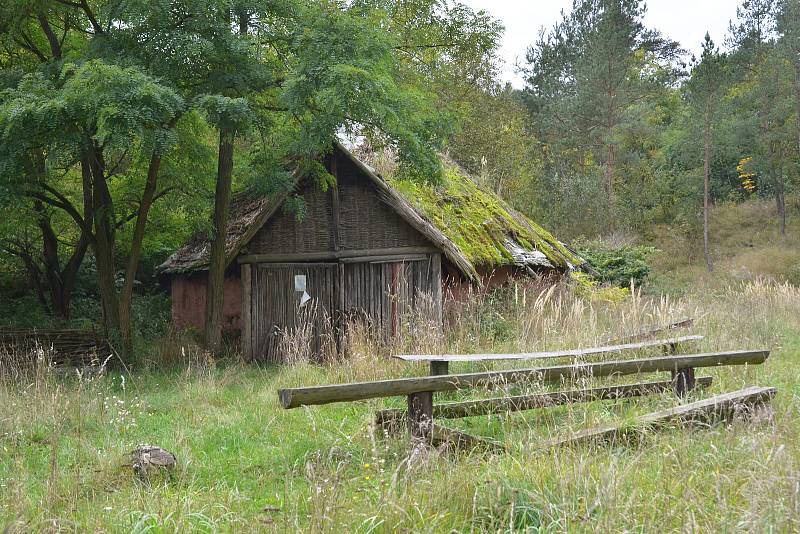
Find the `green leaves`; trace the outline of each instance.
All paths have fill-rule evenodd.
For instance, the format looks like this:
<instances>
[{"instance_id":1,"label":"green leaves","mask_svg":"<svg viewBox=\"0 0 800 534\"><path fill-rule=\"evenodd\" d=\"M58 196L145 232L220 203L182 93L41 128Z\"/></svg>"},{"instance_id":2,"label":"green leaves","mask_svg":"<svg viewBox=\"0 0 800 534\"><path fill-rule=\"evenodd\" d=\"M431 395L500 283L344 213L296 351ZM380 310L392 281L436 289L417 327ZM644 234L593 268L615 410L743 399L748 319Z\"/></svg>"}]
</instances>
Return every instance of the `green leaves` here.
<instances>
[{"instance_id":1,"label":"green leaves","mask_svg":"<svg viewBox=\"0 0 800 534\"><path fill-rule=\"evenodd\" d=\"M281 101L300 124L300 132L292 148L295 153L311 155L327 151L340 128L352 135L365 135L395 146L403 162L423 175L435 177L442 171L434 150L437 136L442 130L437 122L437 114L428 95L408 87L402 87L398 81L398 64L392 52L392 42L374 18L376 13L366 9L343 10L337 6L307 8L304 27L296 33L293 45L296 54L289 67Z\"/></svg>"},{"instance_id":2,"label":"green leaves","mask_svg":"<svg viewBox=\"0 0 800 534\"><path fill-rule=\"evenodd\" d=\"M79 66L65 65L62 75L66 78L60 95L70 119L91 132L98 143L128 143L136 136L148 133L159 133L154 139L158 143L167 143L172 139L164 134L185 109L184 101L176 92L134 67L123 67L94 60Z\"/></svg>"},{"instance_id":3,"label":"green leaves","mask_svg":"<svg viewBox=\"0 0 800 534\"><path fill-rule=\"evenodd\" d=\"M204 113L212 125L219 129L229 130L234 133L244 130L248 125L251 120L251 112L247 101L243 98L232 98L220 95L201 95L196 102L196 107Z\"/></svg>"}]
</instances>

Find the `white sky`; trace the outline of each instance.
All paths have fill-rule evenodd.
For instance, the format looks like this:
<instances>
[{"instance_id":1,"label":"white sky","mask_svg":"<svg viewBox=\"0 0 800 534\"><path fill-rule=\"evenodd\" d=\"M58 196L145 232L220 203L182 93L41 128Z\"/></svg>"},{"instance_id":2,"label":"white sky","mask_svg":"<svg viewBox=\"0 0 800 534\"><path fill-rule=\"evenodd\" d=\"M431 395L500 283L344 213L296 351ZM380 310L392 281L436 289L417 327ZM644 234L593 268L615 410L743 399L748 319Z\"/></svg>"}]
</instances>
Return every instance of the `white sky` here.
<instances>
[{"instance_id":1,"label":"white sky","mask_svg":"<svg viewBox=\"0 0 800 534\"><path fill-rule=\"evenodd\" d=\"M698 54L705 34L709 32L715 43L721 46L726 35L729 21L735 18L739 0L648 0L645 21L648 27L658 29L665 35L681 43L683 48ZM485 10L503 23L506 29L502 43L501 54L506 64L503 71L503 79L511 82L516 87L522 87L522 80L515 72L514 63L523 63L527 47L535 41L542 26L548 29L559 20L561 10L569 11L573 0L459 0L476 10Z\"/></svg>"}]
</instances>

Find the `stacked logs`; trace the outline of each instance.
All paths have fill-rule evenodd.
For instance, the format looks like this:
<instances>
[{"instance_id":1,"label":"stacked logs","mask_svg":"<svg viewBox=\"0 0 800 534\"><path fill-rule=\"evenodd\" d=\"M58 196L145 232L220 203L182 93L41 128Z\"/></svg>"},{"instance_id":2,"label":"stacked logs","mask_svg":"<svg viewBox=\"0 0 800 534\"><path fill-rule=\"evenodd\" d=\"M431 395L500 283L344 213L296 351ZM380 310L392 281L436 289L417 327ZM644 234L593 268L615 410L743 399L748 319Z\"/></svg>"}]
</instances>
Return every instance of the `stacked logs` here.
<instances>
[{"instance_id":1,"label":"stacked logs","mask_svg":"<svg viewBox=\"0 0 800 534\"><path fill-rule=\"evenodd\" d=\"M112 354L112 348L106 339L95 332L75 329L36 329L0 328L0 354L6 358L13 358L15 364L35 364L37 359L42 358L49 364L56 366L82 367L102 363Z\"/></svg>"}]
</instances>

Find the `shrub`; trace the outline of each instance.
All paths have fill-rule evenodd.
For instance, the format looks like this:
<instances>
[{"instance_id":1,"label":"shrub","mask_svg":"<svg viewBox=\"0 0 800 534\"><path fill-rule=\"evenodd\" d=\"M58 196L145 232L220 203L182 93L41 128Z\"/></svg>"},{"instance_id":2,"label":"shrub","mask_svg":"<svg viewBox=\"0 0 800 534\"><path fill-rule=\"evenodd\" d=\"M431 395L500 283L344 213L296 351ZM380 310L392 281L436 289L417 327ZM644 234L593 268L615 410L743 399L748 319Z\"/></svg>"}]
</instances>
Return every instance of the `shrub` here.
<instances>
[{"instance_id":1,"label":"shrub","mask_svg":"<svg viewBox=\"0 0 800 534\"><path fill-rule=\"evenodd\" d=\"M594 302L604 302L617 304L625 300L630 294L630 289L611 285L601 285L598 281L593 279L586 273L574 271L570 274L574 290L577 295L588 299Z\"/></svg>"},{"instance_id":2,"label":"shrub","mask_svg":"<svg viewBox=\"0 0 800 534\"><path fill-rule=\"evenodd\" d=\"M616 247L612 247L599 240L574 242L576 250L598 274L599 281L621 287L629 287L632 279L636 285L640 285L648 275L651 269L649 262L650 258L656 251L655 247L627 244Z\"/></svg>"}]
</instances>

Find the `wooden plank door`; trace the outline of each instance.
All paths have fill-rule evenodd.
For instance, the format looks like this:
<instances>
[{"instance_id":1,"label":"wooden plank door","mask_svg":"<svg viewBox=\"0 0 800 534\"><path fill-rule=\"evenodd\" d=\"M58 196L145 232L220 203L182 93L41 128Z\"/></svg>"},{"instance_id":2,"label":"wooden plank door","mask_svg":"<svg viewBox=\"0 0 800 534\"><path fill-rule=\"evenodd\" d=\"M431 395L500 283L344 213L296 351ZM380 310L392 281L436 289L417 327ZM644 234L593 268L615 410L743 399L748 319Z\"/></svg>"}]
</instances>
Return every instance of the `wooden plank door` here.
<instances>
[{"instance_id":1,"label":"wooden plank door","mask_svg":"<svg viewBox=\"0 0 800 534\"><path fill-rule=\"evenodd\" d=\"M386 340L396 338L402 331L404 318L412 314L423 314L427 317L433 315L432 319L441 322L441 263L439 254L433 254L418 258L399 257L395 260L368 261L344 264L342 309L347 320L365 320L374 334L381 336Z\"/></svg>"},{"instance_id":2,"label":"wooden plank door","mask_svg":"<svg viewBox=\"0 0 800 534\"><path fill-rule=\"evenodd\" d=\"M329 343L333 342L333 317L336 307L337 264L259 264L253 268L250 319L252 327L251 335L255 359L275 363L284 363L296 357L305 355L318 360L329 347Z\"/></svg>"}]
</instances>

